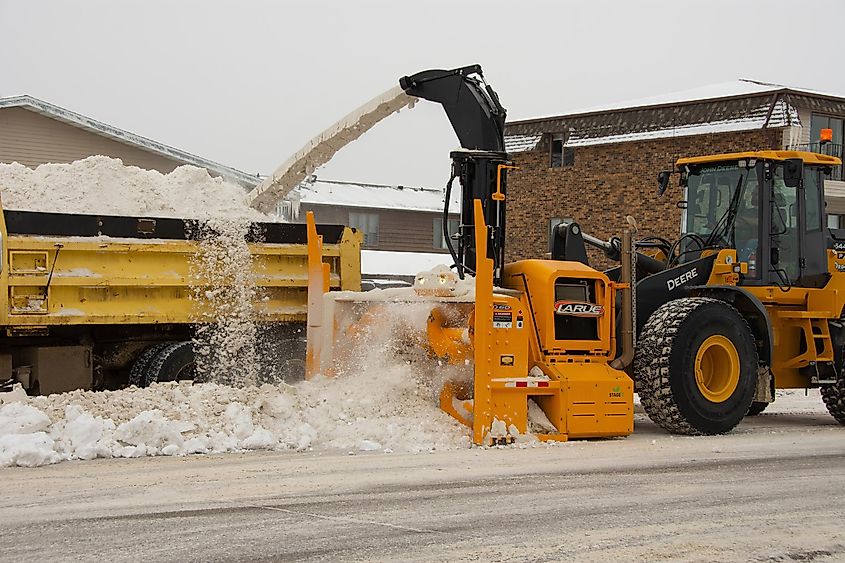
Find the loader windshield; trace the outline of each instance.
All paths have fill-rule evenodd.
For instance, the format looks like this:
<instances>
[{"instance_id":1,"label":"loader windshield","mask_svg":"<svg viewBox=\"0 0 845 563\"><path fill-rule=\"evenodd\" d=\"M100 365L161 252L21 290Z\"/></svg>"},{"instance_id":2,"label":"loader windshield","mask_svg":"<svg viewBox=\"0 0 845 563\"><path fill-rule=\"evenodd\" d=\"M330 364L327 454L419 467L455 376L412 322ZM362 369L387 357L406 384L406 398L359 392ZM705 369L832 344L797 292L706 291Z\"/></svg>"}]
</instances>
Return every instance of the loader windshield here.
<instances>
[{"instance_id":1,"label":"loader windshield","mask_svg":"<svg viewBox=\"0 0 845 563\"><path fill-rule=\"evenodd\" d=\"M759 232L760 216L758 173L756 165L749 166L747 161L698 166L690 169L687 179L687 206L684 244L681 250L688 255L703 248L736 248L738 260L748 263L748 277L757 277L759 273L757 268L760 240Z\"/></svg>"}]
</instances>

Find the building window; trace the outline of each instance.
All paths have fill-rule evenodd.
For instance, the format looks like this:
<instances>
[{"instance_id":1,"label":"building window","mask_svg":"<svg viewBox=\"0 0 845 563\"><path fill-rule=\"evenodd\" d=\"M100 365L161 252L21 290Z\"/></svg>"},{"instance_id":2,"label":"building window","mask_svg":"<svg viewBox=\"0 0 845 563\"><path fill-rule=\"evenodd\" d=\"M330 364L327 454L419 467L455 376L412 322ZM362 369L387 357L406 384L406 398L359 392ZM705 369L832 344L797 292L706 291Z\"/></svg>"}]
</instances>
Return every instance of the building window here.
<instances>
[{"instance_id":1,"label":"building window","mask_svg":"<svg viewBox=\"0 0 845 563\"><path fill-rule=\"evenodd\" d=\"M575 159L575 152L573 147L565 147L563 138L553 138L551 145L551 156L550 165L552 168L573 166Z\"/></svg>"},{"instance_id":2,"label":"building window","mask_svg":"<svg viewBox=\"0 0 845 563\"><path fill-rule=\"evenodd\" d=\"M442 231L442 217L437 217L433 219L433 247L437 249L447 249L446 241ZM459 220L458 218L449 218L448 223L448 231L450 236L455 234L458 232Z\"/></svg>"},{"instance_id":3,"label":"building window","mask_svg":"<svg viewBox=\"0 0 845 563\"><path fill-rule=\"evenodd\" d=\"M349 226L358 230L363 233L364 238L363 245L366 247L376 247L379 243L379 215L375 213L349 212Z\"/></svg>"},{"instance_id":4,"label":"building window","mask_svg":"<svg viewBox=\"0 0 845 563\"><path fill-rule=\"evenodd\" d=\"M550 253L552 249L552 245L554 230L556 226L564 222L569 223L573 222L573 218L551 218L549 221L548 244L548 249Z\"/></svg>"}]
</instances>

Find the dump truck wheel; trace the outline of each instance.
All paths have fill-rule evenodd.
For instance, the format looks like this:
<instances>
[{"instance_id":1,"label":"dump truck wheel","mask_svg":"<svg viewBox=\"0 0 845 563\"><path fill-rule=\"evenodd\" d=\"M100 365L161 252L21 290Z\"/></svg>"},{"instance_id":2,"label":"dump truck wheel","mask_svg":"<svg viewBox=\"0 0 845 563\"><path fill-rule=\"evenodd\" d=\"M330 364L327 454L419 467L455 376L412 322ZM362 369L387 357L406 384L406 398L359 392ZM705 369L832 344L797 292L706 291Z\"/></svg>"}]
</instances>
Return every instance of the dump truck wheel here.
<instances>
[{"instance_id":1,"label":"dump truck wheel","mask_svg":"<svg viewBox=\"0 0 845 563\"><path fill-rule=\"evenodd\" d=\"M145 384L148 385L154 382L161 382L194 379L195 373L195 361L193 343L188 341L171 344L161 349L151 362L146 372Z\"/></svg>"},{"instance_id":2,"label":"dump truck wheel","mask_svg":"<svg viewBox=\"0 0 845 563\"><path fill-rule=\"evenodd\" d=\"M749 408L748 412L747 412L746 416L755 416L760 414L768 407L769 403L767 402L754 401Z\"/></svg>"},{"instance_id":3,"label":"dump truck wheel","mask_svg":"<svg viewBox=\"0 0 845 563\"><path fill-rule=\"evenodd\" d=\"M715 299L697 297L680 299L666 303L654 312L642 330L635 357L635 373L642 405L650 419L669 432L692 435L725 433L734 428L749 411L756 387L758 357L752 333L745 320L731 305Z\"/></svg>"},{"instance_id":4,"label":"dump truck wheel","mask_svg":"<svg viewBox=\"0 0 845 563\"><path fill-rule=\"evenodd\" d=\"M151 345L146 348L137 356L130 369L129 378L128 382L131 387L133 385L138 387L145 386L146 375L149 367L154 358L158 355L161 350L173 343L171 342L164 342Z\"/></svg>"}]
</instances>

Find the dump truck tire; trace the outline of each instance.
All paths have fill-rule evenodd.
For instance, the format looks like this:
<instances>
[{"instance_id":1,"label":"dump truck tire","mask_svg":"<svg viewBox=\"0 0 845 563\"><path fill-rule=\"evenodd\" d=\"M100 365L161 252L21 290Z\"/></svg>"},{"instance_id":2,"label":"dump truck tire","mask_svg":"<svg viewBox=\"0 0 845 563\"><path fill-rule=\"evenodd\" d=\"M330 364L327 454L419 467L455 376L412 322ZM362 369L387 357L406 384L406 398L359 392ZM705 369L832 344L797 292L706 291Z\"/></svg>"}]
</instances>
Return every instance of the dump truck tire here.
<instances>
[{"instance_id":1,"label":"dump truck tire","mask_svg":"<svg viewBox=\"0 0 845 563\"><path fill-rule=\"evenodd\" d=\"M691 435L710 435L728 432L738 424L750 409L756 387L758 358L754 338L744 318L730 304L711 298L694 297L670 301L656 310L642 329L635 356L635 373L642 405L651 420L669 432Z\"/></svg>"},{"instance_id":2,"label":"dump truck tire","mask_svg":"<svg viewBox=\"0 0 845 563\"><path fill-rule=\"evenodd\" d=\"M194 363L195 359L193 347L193 343L188 341L171 344L161 349L151 362L146 372L145 386L155 382L164 382L190 379L194 379Z\"/></svg>"},{"instance_id":3,"label":"dump truck tire","mask_svg":"<svg viewBox=\"0 0 845 563\"><path fill-rule=\"evenodd\" d=\"M170 342L164 342L151 345L147 347L137 356L130 369L128 382L131 387L133 385L139 387L146 386L147 371L151 363L161 350L174 343Z\"/></svg>"},{"instance_id":4,"label":"dump truck tire","mask_svg":"<svg viewBox=\"0 0 845 563\"><path fill-rule=\"evenodd\" d=\"M747 412L746 416L755 416L760 414L768 407L769 403L767 402L754 401L749 408L748 412Z\"/></svg>"}]
</instances>

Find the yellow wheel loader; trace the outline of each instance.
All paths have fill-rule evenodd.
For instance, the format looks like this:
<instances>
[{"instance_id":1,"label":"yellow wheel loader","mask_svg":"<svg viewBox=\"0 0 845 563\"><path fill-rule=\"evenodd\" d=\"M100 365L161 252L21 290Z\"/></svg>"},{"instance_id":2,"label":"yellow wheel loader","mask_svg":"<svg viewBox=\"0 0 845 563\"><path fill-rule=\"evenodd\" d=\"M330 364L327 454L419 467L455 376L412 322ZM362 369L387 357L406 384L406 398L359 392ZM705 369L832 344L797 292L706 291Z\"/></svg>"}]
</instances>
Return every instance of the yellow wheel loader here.
<instances>
[{"instance_id":1,"label":"yellow wheel loader","mask_svg":"<svg viewBox=\"0 0 845 563\"><path fill-rule=\"evenodd\" d=\"M775 398L775 388L819 388L830 413L840 422L845 424L845 378L842 374L844 334L841 319L845 305L845 231L827 228L824 200L824 180L841 161L837 157L805 152L768 150L682 158L675 164L684 191L682 233L675 242L651 236L635 242L636 346L633 376L643 407L651 419L669 432L685 434L715 434L730 431L746 416L760 414ZM618 238L607 242L570 232L575 224L562 224L553 232L559 250L565 242L576 249L581 241L603 249L611 259L620 259ZM659 193L664 194L671 175L668 171L658 175ZM606 272L611 280L619 276L619 268ZM552 256L561 259L568 253L561 249Z\"/></svg>"},{"instance_id":2,"label":"yellow wheel loader","mask_svg":"<svg viewBox=\"0 0 845 563\"><path fill-rule=\"evenodd\" d=\"M684 191L682 236L671 244L651 239L643 252L659 258L645 265L658 267L641 273L636 300L639 333L634 373L643 406L651 419L669 431L690 434L709 434L729 431L747 414L759 414L775 397L775 388L821 388L822 397L833 417L845 424L845 378L842 373L843 334L841 319L845 302L845 232L827 227L824 198L824 180L841 161L837 157L805 152L783 151L756 151L680 159L676 164ZM659 193L666 189L670 173L660 173Z\"/></svg>"}]
</instances>

